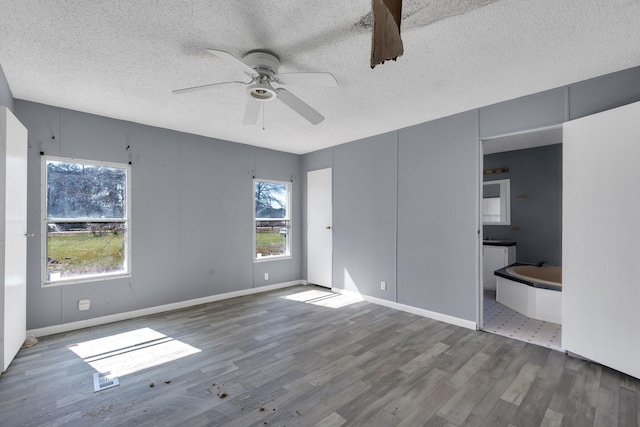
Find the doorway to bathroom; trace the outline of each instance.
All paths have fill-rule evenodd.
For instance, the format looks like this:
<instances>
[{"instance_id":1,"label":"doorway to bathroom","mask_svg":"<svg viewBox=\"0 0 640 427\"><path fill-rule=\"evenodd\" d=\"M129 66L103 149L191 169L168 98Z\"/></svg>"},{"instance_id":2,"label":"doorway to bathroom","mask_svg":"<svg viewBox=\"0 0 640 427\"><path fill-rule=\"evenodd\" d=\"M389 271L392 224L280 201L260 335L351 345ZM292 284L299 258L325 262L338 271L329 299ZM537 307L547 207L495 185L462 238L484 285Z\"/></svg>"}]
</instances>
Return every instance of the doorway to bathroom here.
<instances>
[{"instance_id":1,"label":"doorway to bathroom","mask_svg":"<svg viewBox=\"0 0 640 427\"><path fill-rule=\"evenodd\" d=\"M479 309L480 327L484 331L510 337L519 340L561 350L562 330L559 314L561 284L546 284L513 276L503 268L515 264L530 264L541 268L562 266L562 126L548 128L497 136L481 140L481 166L482 176L481 195L482 247ZM554 304L558 306L558 315L547 313Z\"/></svg>"}]
</instances>

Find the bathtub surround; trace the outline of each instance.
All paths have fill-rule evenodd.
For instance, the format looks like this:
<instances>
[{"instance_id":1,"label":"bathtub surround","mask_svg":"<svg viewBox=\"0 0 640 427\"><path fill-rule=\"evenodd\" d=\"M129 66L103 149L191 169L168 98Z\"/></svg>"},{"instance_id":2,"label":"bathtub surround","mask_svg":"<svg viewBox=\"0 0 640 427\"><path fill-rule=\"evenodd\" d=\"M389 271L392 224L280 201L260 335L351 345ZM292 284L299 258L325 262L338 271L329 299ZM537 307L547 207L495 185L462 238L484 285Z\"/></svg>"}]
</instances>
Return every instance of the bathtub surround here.
<instances>
[{"instance_id":1,"label":"bathtub surround","mask_svg":"<svg viewBox=\"0 0 640 427\"><path fill-rule=\"evenodd\" d=\"M562 291L561 274L562 267L552 266L545 266L545 267L519 263L516 263L512 265L495 271L495 276L505 278L514 281L522 283L528 286L558 291Z\"/></svg>"},{"instance_id":2,"label":"bathtub surround","mask_svg":"<svg viewBox=\"0 0 640 427\"><path fill-rule=\"evenodd\" d=\"M558 291L532 287L512 280L499 277L497 281L497 287L496 298L497 302L510 308L526 317L537 320L558 324L562 325L562 293Z\"/></svg>"},{"instance_id":3,"label":"bathtub surround","mask_svg":"<svg viewBox=\"0 0 640 427\"><path fill-rule=\"evenodd\" d=\"M517 262L534 263L543 260L552 265L562 265L562 144L555 144L541 147L484 155L484 168L509 167L509 172L498 175L484 175L484 182L500 179L510 179L511 195L511 225L483 225L483 234L494 239L515 240L518 245Z\"/></svg>"},{"instance_id":4,"label":"bathtub surround","mask_svg":"<svg viewBox=\"0 0 640 427\"><path fill-rule=\"evenodd\" d=\"M537 287L554 290L561 290L562 286L562 267L556 266L543 266L539 263L535 265L516 265L507 267L506 272L522 279L532 282L534 287Z\"/></svg>"},{"instance_id":5,"label":"bathtub surround","mask_svg":"<svg viewBox=\"0 0 640 427\"><path fill-rule=\"evenodd\" d=\"M561 283L546 282L514 272L518 267L505 267L496 272L497 282L496 301L506 306L529 318L562 325L562 300ZM532 267L536 269L556 269L560 267ZM519 265L524 269L531 267ZM539 275L544 276L541 272L535 272Z\"/></svg>"}]
</instances>

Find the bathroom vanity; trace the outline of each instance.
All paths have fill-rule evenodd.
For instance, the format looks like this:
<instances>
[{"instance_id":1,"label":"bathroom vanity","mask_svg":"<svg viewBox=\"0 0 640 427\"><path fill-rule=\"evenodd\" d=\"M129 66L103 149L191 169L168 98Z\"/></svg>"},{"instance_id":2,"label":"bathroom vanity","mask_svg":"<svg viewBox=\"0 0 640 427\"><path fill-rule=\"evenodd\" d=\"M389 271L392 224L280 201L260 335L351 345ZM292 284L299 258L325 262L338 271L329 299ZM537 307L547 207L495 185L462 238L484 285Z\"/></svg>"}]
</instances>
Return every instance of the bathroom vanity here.
<instances>
[{"instance_id":1,"label":"bathroom vanity","mask_svg":"<svg viewBox=\"0 0 640 427\"><path fill-rule=\"evenodd\" d=\"M497 278L493 272L497 270L512 264L516 262L516 242L504 240L483 240L483 288L489 290L496 290Z\"/></svg>"}]
</instances>

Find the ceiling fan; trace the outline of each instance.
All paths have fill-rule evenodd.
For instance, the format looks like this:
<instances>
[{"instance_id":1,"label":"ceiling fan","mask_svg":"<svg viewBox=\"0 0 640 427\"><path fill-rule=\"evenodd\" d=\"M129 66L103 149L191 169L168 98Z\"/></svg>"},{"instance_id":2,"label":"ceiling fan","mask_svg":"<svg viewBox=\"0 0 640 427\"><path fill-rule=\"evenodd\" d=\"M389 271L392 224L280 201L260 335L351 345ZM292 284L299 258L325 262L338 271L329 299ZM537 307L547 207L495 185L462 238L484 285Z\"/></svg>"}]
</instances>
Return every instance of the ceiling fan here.
<instances>
[{"instance_id":1,"label":"ceiling fan","mask_svg":"<svg viewBox=\"0 0 640 427\"><path fill-rule=\"evenodd\" d=\"M280 86L289 85L310 85L322 87L335 87L338 83L331 73L319 72L277 73L281 62L276 55L266 50L252 50L240 59L228 52L215 49L206 49L209 53L225 61L246 74L252 79L248 82L238 81L230 81L185 88L172 91L176 95L206 89L225 84L245 84L248 99L242 124L251 125L257 122L260 109L263 103L277 98L315 126L324 120L324 116L292 93Z\"/></svg>"}]
</instances>

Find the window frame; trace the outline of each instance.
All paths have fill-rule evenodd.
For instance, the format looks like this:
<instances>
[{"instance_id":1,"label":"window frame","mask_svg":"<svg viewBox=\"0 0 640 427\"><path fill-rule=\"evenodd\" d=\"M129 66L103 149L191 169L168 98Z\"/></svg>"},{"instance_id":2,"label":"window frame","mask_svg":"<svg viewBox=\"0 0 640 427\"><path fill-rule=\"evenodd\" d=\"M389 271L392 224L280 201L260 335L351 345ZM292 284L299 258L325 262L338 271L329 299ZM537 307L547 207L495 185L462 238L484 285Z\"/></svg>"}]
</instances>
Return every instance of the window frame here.
<instances>
[{"instance_id":1,"label":"window frame","mask_svg":"<svg viewBox=\"0 0 640 427\"><path fill-rule=\"evenodd\" d=\"M91 282L96 282L131 277L131 164L82 159L69 157L51 156L43 155L41 162L41 276L41 287L53 287ZM48 161L62 162L122 169L125 170L125 207L124 218L48 218L48 197L48 180L47 165ZM61 222L94 223L125 223L126 230L124 242L125 251L124 258L124 272L104 273L64 279L52 280L48 277L48 260L47 256L48 240L48 224Z\"/></svg>"},{"instance_id":2,"label":"window frame","mask_svg":"<svg viewBox=\"0 0 640 427\"><path fill-rule=\"evenodd\" d=\"M253 228L253 262L261 262L277 260L290 259L292 258L292 235L293 221L291 212L292 208L291 201L292 203L293 181L285 181L268 179L254 178L252 184L252 206ZM263 182L277 184L285 184L287 189L286 214L285 218L256 218L256 198L255 194L257 182ZM257 233L257 221L283 221L288 223L286 239L285 254L279 255L258 256L256 249L256 245L257 241L256 237Z\"/></svg>"}]
</instances>

